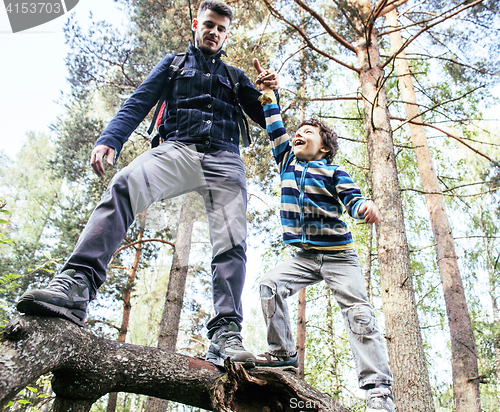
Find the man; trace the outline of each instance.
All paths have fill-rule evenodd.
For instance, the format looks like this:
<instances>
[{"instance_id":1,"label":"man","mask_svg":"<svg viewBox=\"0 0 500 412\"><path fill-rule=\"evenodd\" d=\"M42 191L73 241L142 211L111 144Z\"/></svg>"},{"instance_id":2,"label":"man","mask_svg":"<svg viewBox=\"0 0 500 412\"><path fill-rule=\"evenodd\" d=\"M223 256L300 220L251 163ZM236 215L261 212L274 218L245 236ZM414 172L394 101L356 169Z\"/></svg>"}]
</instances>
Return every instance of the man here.
<instances>
[{"instance_id":1,"label":"man","mask_svg":"<svg viewBox=\"0 0 500 412\"><path fill-rule=\"evenodd\" d=\"M208 217L212 249L213 299L215 315L207 325L210 347L206 359L221 366L227 356L249 367L253 367L256 358L243 347L240 334L242 318L241 296L245 275L246 253L246 204L247 196L243 163L239 155L239 131L234 92L221 57L233 15L229 6L218 0L208 0L201 3L197 16L192 23L192 29L195 33L195 46L191 45L182 69L176 77L166 100L166 116L163 124L166 141L157 147L141 155L115 175L101 201L94 211L71 256L46 289L28 291L20 299L17 305L18 311L32 315L63 317L83 327L89 301L95 298L97 290L106 280L106 268L114 252L124 237L135 216L156 201L195 191L203 196ZM91 155L91 165L97 176L104 174L103 158L111 166L122 146L160 98L167 82L167 71L175 56L167 54L123 106L98 139ZM240 87L239 99L246 113L264 128L265 120L258 92L242 71L238 69ZM274 89L278 87L276 75L272 74L263 80Z\"/></svg>"}]
</instances>

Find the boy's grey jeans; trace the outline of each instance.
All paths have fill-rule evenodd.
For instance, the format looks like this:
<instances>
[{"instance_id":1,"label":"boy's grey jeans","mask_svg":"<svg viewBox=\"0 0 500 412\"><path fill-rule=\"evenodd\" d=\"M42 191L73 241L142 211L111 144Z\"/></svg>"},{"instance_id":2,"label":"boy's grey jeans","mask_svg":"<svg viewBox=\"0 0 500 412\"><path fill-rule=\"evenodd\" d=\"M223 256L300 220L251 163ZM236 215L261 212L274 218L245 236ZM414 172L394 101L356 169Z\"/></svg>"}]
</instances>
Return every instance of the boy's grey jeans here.
<instances>
[{"instance_id":1,"label":"boy's grey jeans","mask_svg":"<svg viewBox=\"0 0 500 412\"><path fill-rule=\"evenodd\" d=\"M369 389L376 384L392 385L392 376L387 360L385 347L377 327L373 308L368 301L361 268L357 254L355 250L333 252L301 251L293 258L280 264L260 280L260 294L263 313L267 328L268 351L277 356L289 356L295 354L296 350L292 333L286 298L296 293L301 289L324 280L332 292L341 310L355 362L360 388Z\"/></svg>"}]
</instances>

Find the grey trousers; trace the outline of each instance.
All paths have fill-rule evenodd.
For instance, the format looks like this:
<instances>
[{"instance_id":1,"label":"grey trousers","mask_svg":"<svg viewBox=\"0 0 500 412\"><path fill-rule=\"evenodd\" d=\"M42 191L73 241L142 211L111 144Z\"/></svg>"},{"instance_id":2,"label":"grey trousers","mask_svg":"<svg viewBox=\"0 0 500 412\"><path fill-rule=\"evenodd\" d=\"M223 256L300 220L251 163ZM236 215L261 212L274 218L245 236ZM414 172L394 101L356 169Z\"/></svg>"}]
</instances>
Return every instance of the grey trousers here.
<instances>
[{"instance_id":1,"label":"grey trousers","mask_svg":"<svg viewBox=\"0 0 500 412\"><path fill-rule=\"evenodd\" d=\"M260 280L260 294L263 313L267 328L268 351L277 356L290 356L296 352L286 298L296 293L303 288L324 280L332 292L341 310L354 358L360 388L369 389L376 384L392 385L392 376L387 360L386 351L379 331L377 327L373 308L368 301L360 264L355 250L333 252L301 251L293 258L280 264Z\"/></svg>"},{"instance_id":2,"label":"grey trousers","mask_svg":"<svg viewBox=\"0 0 500 412\"><path fill-rule=\"evenodd\" d=\"M221 326L233 321L241 327L242 317L241 296L245 279L246 251L246 216L247 194L243 163L239 155L228 151L211 149L196 145L187 145L173 141L169 141L144 153L115 175L83 231L72 254L61 270L72 269L87 276L92 287L91 298L95 297L97 290L105 281L107 265L137 215L157 201L174 197L193 191L200 193L203 198L208 218L212 256L213 296L215 315L207 325L209 337Z\"/></svg>"}]
</instances>

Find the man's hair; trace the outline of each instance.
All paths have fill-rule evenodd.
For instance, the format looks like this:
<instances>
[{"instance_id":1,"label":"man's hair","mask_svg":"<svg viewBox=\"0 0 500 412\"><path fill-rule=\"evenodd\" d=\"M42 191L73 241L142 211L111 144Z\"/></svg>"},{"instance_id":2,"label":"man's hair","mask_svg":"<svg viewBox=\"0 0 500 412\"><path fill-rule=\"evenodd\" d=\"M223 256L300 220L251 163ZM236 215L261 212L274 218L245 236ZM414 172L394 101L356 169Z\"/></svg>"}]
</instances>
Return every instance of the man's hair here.
<instances>
[{"instance_id":1,"label":"man's hair","mask_svg":"<svg viewBox=\"0 0 500 412\"><path fill-rule=\"evenodd\" d=\"M228 17L231 23L234 16L231 8L227 4L222 1L218 0L204 0L200 5L198 11L198 17L204 10L211 10L215 12L220 15Z\"/></svg>"},{"instance_id":2,"label":"man's hair","mask_svg":"<svg viewBox=\"0 0 500 412\"><path fill-rule=\"evenodd\" d=\"M312 118L303 121L298 125L297 131L301 126L307 125L319 128L323 144L329 150L324 157L327 161L327 163L331 163L331 162L337 153L338 149L338 137L336 133L328 126L324 122L317 119Z\"/></svg>"}]
</instances>

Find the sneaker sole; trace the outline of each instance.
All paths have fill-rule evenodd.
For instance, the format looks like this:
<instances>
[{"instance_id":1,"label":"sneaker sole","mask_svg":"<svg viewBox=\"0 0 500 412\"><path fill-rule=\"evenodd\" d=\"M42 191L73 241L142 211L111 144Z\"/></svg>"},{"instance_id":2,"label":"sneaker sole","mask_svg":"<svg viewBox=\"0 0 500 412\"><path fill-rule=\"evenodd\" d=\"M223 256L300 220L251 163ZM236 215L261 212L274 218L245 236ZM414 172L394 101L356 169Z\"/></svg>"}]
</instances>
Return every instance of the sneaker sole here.
<instances>
[{"instance_id":1,"label":"sneaker sole","mask_svg":"<svg viewBox=\"0 0 500 412\"><path fill-rule=\"evenodd\" d=\"M47 317L59 317L70 321L81 327L84 326L86 315L85 311L74 309L70 309L39 301L34 300L32 296L27 296L20 300L16 306L18 311L27 315Z\"/></svg>"},{"instance_id":2,"label":"sneaker sole","mask_svg":"<svg viewBox=\"0 0 500 412\"><path fill-rule=\"evenodd\" d=\"M208 362L210 362L218 366L223 367L224 367L224 358L223 358L219 356L208 356L204 359ZM255 363L253 359L248 359L245 361L238 361L232 360L237 364L241 365L246 369L251 369L256 367Z\"/></svg>"},{"instance_id":3,"label":"sneaker sole","mask_svg":"<svg viewBox=\"0 0 500 412\"><path fill-rule=\"evenodd\" d=\"M255 364L256 367L277 367L281 368L288 367L298 368L298 362L293 363L289 363L282 361L278 361L270 363L260 362L257 361Z\"/></svg>"}]
</instances>

